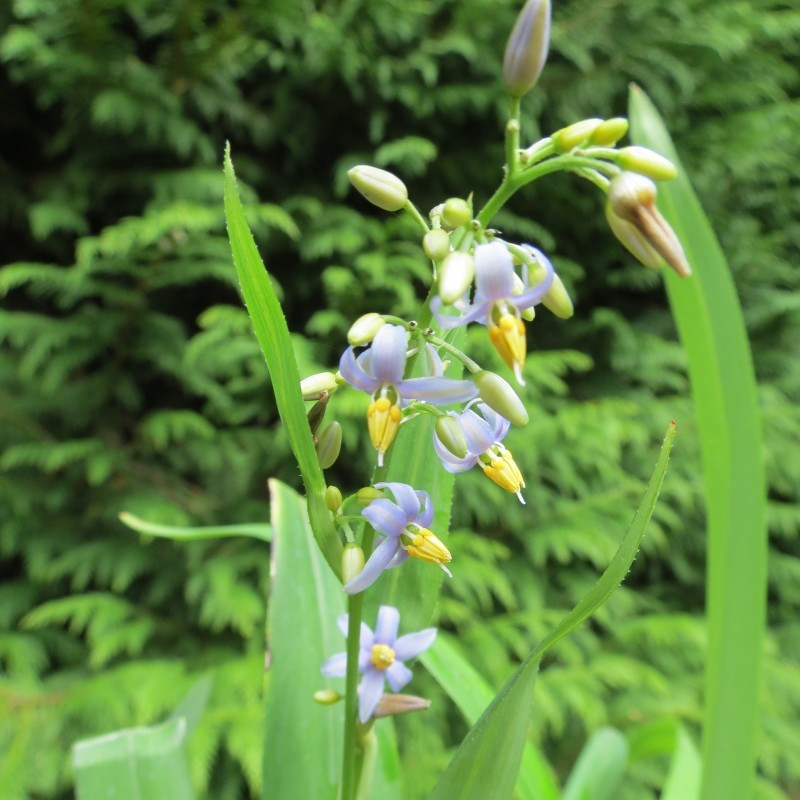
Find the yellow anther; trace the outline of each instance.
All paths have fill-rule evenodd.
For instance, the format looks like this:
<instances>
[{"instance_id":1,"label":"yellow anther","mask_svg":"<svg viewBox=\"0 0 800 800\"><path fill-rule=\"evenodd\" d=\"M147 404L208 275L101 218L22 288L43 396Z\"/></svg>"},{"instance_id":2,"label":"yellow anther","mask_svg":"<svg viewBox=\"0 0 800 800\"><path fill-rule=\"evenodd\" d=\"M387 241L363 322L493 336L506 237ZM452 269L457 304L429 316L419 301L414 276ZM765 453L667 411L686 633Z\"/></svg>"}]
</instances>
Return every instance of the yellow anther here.
<instances>
[{"instance_id":1,"label":"yellow anther","mask_svg":"<svg viewBox=\"0 0 800 800\"><path fill-rule=\"evenodd\" d=\"M388 410L391 406L390 400L384 397L380 397L375 403L375 409L379 412L384 412Z\"/></svg>"},{"instance_id":2,"label":"yellow anther","mask_svg":"<svg viewBox=\"0 0 800 800\"><path fill-rule=\"evenodd\" d=\"M371 662L376 669L380 670L384 670L391 666L395 660L395 653L393 649L387 645L383 644L375 644L372 648Z\"/></svg>"},{"instance_id":3,"label":"yellow anther","mask_svg":"<svg viewBox=\"0 0 800 800\"><path fill-rule=\"evenodd\" d=\"M521 319L514 315L505 312L499 318L496 324L488 326L490 341L508 366L514 371L520 383L524 383L521 379L521 370L526 358L527 347L525 327Z\"/></svg>"},{"instance_id":4,"label":"yellow anther","mask_svg":"<svg viewBox=\"0 0 800 800\"><path fill-rule=\"evenodd\" d=\"M392 443L397 433L402 417L402 413L399 406L400 400L398 396L394 404L389 398L382 396L373 401L368 407L367 416L368 431L372 443L378 452L378 464L382 463L383 455Z\"/></svg>"},{"instance_id":5,"label":"yellow anther","mask_svg":"<svg viewBox=\"0 0 800 800\"><path fill-rule=\"evenodd\" d=\"M509 450L503 450L502 453L487 453L491 460L479 460L480 465L486 475L499 486L509 492L517 494L521 502L523 502L520 492L525 486L525 482L519 469Z\"/></svg>"},{"instance_id":6,"label":"yellow anther","mask_svg":"<svg viewBox=\"0 0 800 800\"><path fill-rule=\"evenodd\" d=\"M410 555L421 560L431 563L444 564L449 563L452 559L451 553L436 535L426 528L420 528L415 531L407 530L405 536L408 540L403 542L405 548Z\"/></svg>"}]
</instances>

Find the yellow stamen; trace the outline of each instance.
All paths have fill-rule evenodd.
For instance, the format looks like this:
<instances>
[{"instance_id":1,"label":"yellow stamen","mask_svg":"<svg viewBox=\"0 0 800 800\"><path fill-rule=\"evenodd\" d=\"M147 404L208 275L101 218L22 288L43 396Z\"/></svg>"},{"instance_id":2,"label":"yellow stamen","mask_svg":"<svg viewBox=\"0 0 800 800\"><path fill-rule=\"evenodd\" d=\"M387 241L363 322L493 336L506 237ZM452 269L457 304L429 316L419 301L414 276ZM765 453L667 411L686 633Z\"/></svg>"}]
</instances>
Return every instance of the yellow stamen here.
<instances>
[{"instance_id":1,"label":"yellow stamen","mask_svg":"<svg viewBox=\"0 0 800 800\"><path fill-rule=\"evenodd\" d=\"M521 502L525 503L520 493L522 488L525 488L525 482L519 469L510 452L504 449L500 451L496 445L478 461L485 474L494 482L508 492L517 494Z\"/></svg>"},{"instance_id":2,"label":"yellow stamen","mask_svg":"<svg viewBox=\"0 0 800 800\"><path fill-rule=\"evenodd\" d=\"M527 347L525 325L519 317L509 313L503 313L497 320L497 324L489 324L488 329L490 340L497 351L509 367L513 370L521 384L521 369L525 362Z\"/></svg>"},{"instance_id":3,"label":"yellow stamen","mask_svg":"<svg viewBox=\"0 0 800 800\"><path fill-rule=\"evenodd\" d=\"M375 644L372 648L371 662L376 669L380 670L384 670L391 666L395 660L395 653L393 649L387 645L383 644Z\"/></svg>"},{"instance_id":4,"label":"yellow stamen","mask_svg":"<svg viewBox=\"0 0 800 800\"><path fill-rule=\"evenodd\" d=\"M369 406L367 412L367 422L369 435L372 443L379 455L379 464L382 460L383 455L392 443L397 433L402 417L402 413L399 406L400 400L398 396L394 403L386 396L381 396L373 401Z\"/></svg>"},{"instance_id":5,"label":"yellow stamen","mask_svg":"<svg viewBox=\"0 0 800 800\"><path fill-rule=\"evenodd\" d=\"M452 559L451 553L436 535L426 528L407 529L403 536L403 544L409 555L430 563L444 564L449 563Z\"/></svg>"}]
</instances>

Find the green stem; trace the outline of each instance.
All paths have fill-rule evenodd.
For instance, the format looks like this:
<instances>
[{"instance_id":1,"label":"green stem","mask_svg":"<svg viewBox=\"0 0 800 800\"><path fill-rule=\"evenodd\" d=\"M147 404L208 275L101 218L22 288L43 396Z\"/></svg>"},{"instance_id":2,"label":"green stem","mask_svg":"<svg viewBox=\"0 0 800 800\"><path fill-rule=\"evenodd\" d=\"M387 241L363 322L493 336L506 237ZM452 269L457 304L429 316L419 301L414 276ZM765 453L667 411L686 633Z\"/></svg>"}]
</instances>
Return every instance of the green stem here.
<instances>
[{"instance_id":1,"label":"green stem","mask_svg":"<svg viewBox=\"0 0 800 800\"><path fill-rule=\"evenodd\" d=\"M518 162L518 154L520 139L520 123L519 119L520 113L521 98L509 96L510 112L510 117L506 126L505 137L506 175L509 176L513 175L517 168Z\"/></svg>"},{"instance_id":2,"label":"green stem","mask_svg":"<svg viewBox=\"0 0 800 800\"><path fill-rule=\"evenodd\" d=\"M360 631L363 609L363 593L348 596L348 620L347 653L344 738L341 795L341 800L354 800L357 780L356 747L358 665Z\"/></svg>"},{"instance_id":3,"label":"green stem","mask_svg":"<svg viewBox=\"0 0 800 800\"><path fill-rule=\"evenodd\" d=\"M473 373L481 371L482 367L476 362L470 358L460 350L439 337L429 334L426 338L428 342L447 351L459 360Z\"/></svg>"},{"instance_id":4,"label":"green stem","mask_svg":"<svg viewBox=\"0 0 800 800\"><path fill-rule=\"evenodd\" d=\"M404 210L417 222L423 232L426 233L430 230L428 223L422 215L410 200L407 200Z\"/></svg>"},{"instance_id":5,"label":"green stem","mask_svg":"<svg viewBox=\"0 0 800 800\"><path fill-rule=\"evenodd\" d=\"M363 738L363 760L356 800L369 800L370 791L375 768L377 761L377 738L373 729L370 729Z\"/></svg>"}]
</instances>

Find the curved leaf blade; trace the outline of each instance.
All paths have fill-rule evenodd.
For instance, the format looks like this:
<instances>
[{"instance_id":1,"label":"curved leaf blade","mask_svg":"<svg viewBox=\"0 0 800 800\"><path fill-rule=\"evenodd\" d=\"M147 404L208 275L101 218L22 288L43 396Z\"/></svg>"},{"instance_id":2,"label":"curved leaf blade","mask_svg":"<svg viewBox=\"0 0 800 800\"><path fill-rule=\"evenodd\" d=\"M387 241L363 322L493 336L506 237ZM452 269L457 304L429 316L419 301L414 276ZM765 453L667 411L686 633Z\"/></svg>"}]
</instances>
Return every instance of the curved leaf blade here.
<instances>
[{"instance_id":1,"label":"curved leaf blade","mask_svg":"<svg viewBox=\"0 0 800 800\"><path fill-rule=\"evenodd\" d=\"M619 784L624 774L628 758L628 744L624 735L614 728L601 728L592 735L582 750L570 774L564 789L563 800L613 800Z\"/></svg>"},{"instance_id":2,"label":"curved leaf blade","mask_svg":"<svg viewBox=\"0 0 800 800\"><path fill-rule=\"evenodd\" d=\"M272 531L270 525L263 523L250 523L234 525L210 526L176 526L159 524L150 522L128 512L121 512L118 516L121 522L131 529L145 535L181 541L192 541L241 536L253 538L268 542L272 540Z\"/></svg>"}]
</instances>

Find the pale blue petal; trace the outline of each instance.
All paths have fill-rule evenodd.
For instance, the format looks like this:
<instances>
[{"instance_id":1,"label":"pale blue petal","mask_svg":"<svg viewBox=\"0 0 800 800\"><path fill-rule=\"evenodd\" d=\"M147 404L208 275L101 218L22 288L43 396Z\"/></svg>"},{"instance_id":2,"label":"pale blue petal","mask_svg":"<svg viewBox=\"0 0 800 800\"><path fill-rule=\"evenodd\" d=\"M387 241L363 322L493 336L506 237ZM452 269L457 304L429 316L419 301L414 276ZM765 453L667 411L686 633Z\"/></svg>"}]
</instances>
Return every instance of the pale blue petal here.
<instances>
[{"instance_id":1,"label":"pale blue petal","mask_svg":"<svg viewBox=\"0 0 800 800\"><path fill-rule=\"evenodd\" d=\"M386 498L380 498L371 502L361 513L376 530L391 538L398 538L408 523L408 519L400 507Z\"/></svg>"},{"instance_id":2,"label":"pale blue petal","mask_svg":"<svg viewBox=\"0 0 800 800\"><path fill-rule=\"evenodd\" d=\"M385 538L374 550L361 573L343 587L345 592L352 595L362 591L375 582L400 547L399 538Z\"/></svg>"},{"instance_id":3,"label":"pale blue petal","mask_svg":"<svg viewBox=\"0 0 800 800\"><path fill-rule=\"evenodd\" d=\"M421 631L405 635L397 639L393 647L396 659L400 661L405 661L415 658L421 653L428 649L433 643L436 637L437 629L433 627Z\"/></svg>"},{"instance_id":4,"label":"pale blue petal","mask_svg":"<svg viewBox=\"0 0 800 800\"><path fill-rule=\"evenodd\" d=\"M475 281L478 293L483 301L494 301L511 297L513 290L513 258L504 243L497 241L487 244L479 245L475 250Z\"/></svg>"},{"instance_id":5,"label":"pale blue petal","mask_svg":"<svg viewBox=\"0 0 800 800\"><path fill-rule=\"evenodd\" d=\"M359 652L359 673L363 673L370 668L372 655L371 644L369 649L361 649Z\"/></svg>"},{"instance_id":6,"label":"pale blue petal","mask_svg":"<svg viewBox=\"0 0 800 800\"><path fill-rule=\"evenodd\" d=\"M375 643L387 645L391 647L396 639L400 616L398 609L392 606L385 605L381 605L378 611L375 629Z\"/></svg>"},{"instance_id":7,"label":"pale blue petal","mask_svg":"<svg viewBox=\"0 0 800 800\"><path fill-rule=\"evenodd\" d=\"M477 414L471 410L467 410L461 414L460 422L467 441L468 454L478 456L486 450L494 443L493 430L485 420Z\"/></svg>"},{"instance_id":8,"label":"pale blue petal","mask_svg":"<svg viewBox=\"0 0 800 800\"><path fill-rule=\"evenodd\" d=\"M464 402L473 398L478 394L477 387L470 381L439 377L420 377L402 381L396 385L397 390L406 398L425 400L438 404L443 404Z\"/></svg>"},{"instance_id":9,"label":"pale blue petal","mask_svg":"<svg viewBox=\"0 0 800 800\"><path fill-rule=\"evenodd\" d=\"M345 677L346 673L347 657L347 652L342 652L331 657L321 666L321 672L324 676L331 677Z\"/></svg>"},{"instance_id":10,"label":"pale blue petal","mask_svg":"<svg viewBox=\"0 0 800 800\"><path fill-rule=\"evenodd\" d=\"M410 555L403 547L400 547L395 555L392 559L387 566L387 569L393 569L399 566L409 559Z\"/></svg>"},{"instance_id":11,"label":"pale blue petal","mask_svg":"<svg viewBox=\"0 0 800 800\"><path fill-rule=\"evenodd\" d=\"M359 718L362 723L366 723L373 713L383 693L384 681L384 677L383 672L373 668L368 670L364 675L359 688Z\"/></svg>"},{"instance_id":12,"label":"pale blue petal","mask_svg":"<svg viewBox=\"0 0 800 800\"><path fill-rule=\"evenodd\" d=\"M443 366L441 358L436 349L430 344L426 344L425 349L428 366L428 374L432 376L441 376L443 373Z\"/></svg>"},{"instance_id":13,"label":"pale blue petal","mask_svg":"<svg viewBox=\"0 0 800 800\"><path fill-rule=\"evenodd\" d=\"M459 473L464 472L472 468L477 462L477 457L468 454L460 458L456 456L443 446L437 436L434 433L434 448L436 453L439 457L445 470L451 473Z\"/></svg>"},{"instance_id":14,"label":"pale blue petal","mask_svg":"<svg viewBox=\"0 0 800 800\"><path fill-rule=\"evenodd\" d=\"M478 403L477 407L483 417L491 428L494 442L500 442L505 436L510 426L510 422L505 418L484 403Z\"/></svg>"},{"instance_id":15,"label":"pale blue petal","mask_svg":"<svg viewBox=\"0 0 800 800\"><path fill-rule=\"evenodd\" d=\"M344 379L351 385L365 392L372 393L382 384L377 380L366 372L358 362L354 355L353 348L351 347L345 351L340 360L339 369Z\"/></svg>"},{"instance_id":16,"label":"pale blue petal","mask_svg":"<svg viewBox=\"0 0 800 800\"><path fill-rule=\"evenodd\" d=\"M374 484L376 488L380 489L386 487L391 491L397 504L406 516L406 524L414 520L419 512L420 505L417 496L412 487L407 484L396 482L382 482Z\"/></svg>"},{"instance_id":17,"label":"pale blue petal","mask_svg":"<svg viewBox=\"0 0 800 800\"><path fill-rule=\"evenodd\" d=\"M476 296L476 303L465 307L462 314L458 316L443 314L439 310L442 304L440 298L437 296L431 300L430 307L432 312L438 324L441 328L449 330L476 321L481 321L488 313L492 302L477 302Z\"/></svg>"},{"instance_id":18,"label":"pale blue petal","mask_svg":"<svg viewBox=\"0 0 800 800\"><path fill-rule=\"evenodd\" d=\"M399 661L396 661L385 670L385 676L393 692L398 692L409 683L413 676L410 670L403 664Z\"/></svg>"},{"instance_id":19,"label":"pale blue petal","mask_svg":"<svg viewBox=\"0 0 800 800\"><path fill-rule=\"evenodd\" d=\"M517 309L521 311L540 302L542 298L550 288L554 279L554 270L550 261L541 251L529 245L524 245L524 248L534 256L539 264L545 269L545 275L544 279L535 285L530 287L520 294L508 298Z\"/></svg>"},{"instance_id":20,"label":"pale blue petal","mask_svg":"<svg viewBox=\"0 0 800 800\"><path fill-rule=\"evenodd\" d=\"M387 324L382 327L376 335L371 346L371 359L372 375L382 384L391 384L395 385L402 380L406 362L407 338L406 330L402 326Z\"/></svg>"},{"instance_id":21,"label":"pale blue petal","mask_svg":"<svg viewBox=\"0 0 800 800\"><path fill-rule=\"evenodd\" d=\"M431 498L427 492L421 490L416 492L418 498L422 507L422 511L414 521L423 528L428 528L433 520L434 510Z\"/></svg>"},{"instance_id":22,"label":"pale blue petal","mask_svg":"<svg viewBox=\"0 0 800 800\"><path fill-rule=\"evenodd\" d=\"M368 627L366 623L362 621L360 628L360 637L359 642L361 648L371 648L373 643L373 635L372 630ZM348 635L348 613L343 613L337 619L337 626L346 639Z\"/></svg>"}]
</instances>

